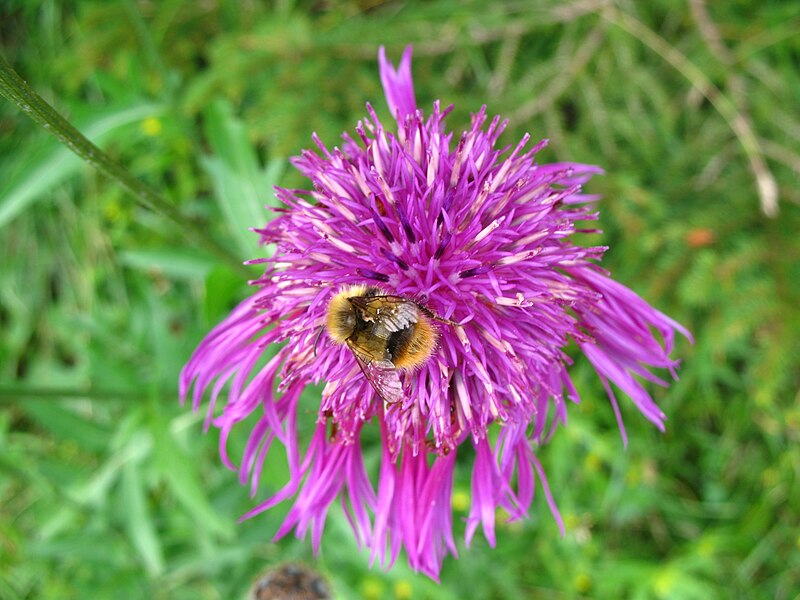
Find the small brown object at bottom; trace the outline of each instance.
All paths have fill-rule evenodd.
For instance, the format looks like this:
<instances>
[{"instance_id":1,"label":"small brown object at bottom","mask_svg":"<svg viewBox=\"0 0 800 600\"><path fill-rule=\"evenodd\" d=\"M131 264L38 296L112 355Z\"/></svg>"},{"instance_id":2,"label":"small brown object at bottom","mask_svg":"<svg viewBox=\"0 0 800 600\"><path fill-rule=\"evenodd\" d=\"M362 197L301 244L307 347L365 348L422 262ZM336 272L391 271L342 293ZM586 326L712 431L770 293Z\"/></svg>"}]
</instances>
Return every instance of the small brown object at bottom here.
<instances>
[{"instance_id":1,"label":"small brown object at bottom","mask_svg":"<svg viewBox=\"0 0 800 600\"><path fill-rule=\"evenodd\" d=\"M306 566L294 563L286 563L266 572L255 582L250 595L250 600L332 600L332 595L328 583L322 576Z\"/></svg>"}]
</instances>

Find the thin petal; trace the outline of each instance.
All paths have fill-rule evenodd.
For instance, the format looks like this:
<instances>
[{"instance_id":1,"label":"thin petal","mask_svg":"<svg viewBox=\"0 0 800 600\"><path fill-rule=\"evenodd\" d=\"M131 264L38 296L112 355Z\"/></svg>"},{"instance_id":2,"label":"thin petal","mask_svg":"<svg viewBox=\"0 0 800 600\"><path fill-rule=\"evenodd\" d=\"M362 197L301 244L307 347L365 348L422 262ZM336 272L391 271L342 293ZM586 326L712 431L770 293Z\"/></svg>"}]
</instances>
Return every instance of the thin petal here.
<instances>
[{"instance_id":1,"label":"thin petal","mask_svg":"<svg viewBox=\"0 0 800 600\"><path fill-rule=\"evenodd\" d=\"M387 102L392 115L401 123L407 115L414 114L417 109L411 71L412 46L408 45L404 51L399 65L396 70L386 56L385 49L382 45L379 49L379 56L380 76Z\"/></svg>"}]
</instances>

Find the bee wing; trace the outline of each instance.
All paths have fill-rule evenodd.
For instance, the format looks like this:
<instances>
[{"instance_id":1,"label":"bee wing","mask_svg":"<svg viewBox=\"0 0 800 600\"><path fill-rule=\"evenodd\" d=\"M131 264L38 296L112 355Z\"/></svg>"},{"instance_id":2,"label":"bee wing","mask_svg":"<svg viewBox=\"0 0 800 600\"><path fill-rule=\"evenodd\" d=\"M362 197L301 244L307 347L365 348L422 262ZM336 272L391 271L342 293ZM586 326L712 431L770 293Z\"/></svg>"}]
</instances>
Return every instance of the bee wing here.
<instances>
[{"instance_id":1,"label":"bee wing","mask_svg":"<svg viewBox=\"0 0 800 600\"><path fill-rule=\"evenodd\" d=\"M390 361L385 359L381 360L367 360L356 350L350 347L362 372L380 398L387 403L392 404L399 402L403 399L403 389L398 372L394 364Z\"/></svg>"},{"instance_id":2,"label":"bee wing","mask_svg":"<svg viewBox=\"0 0 800 600\"><path fill-rule=\"evenodd\" d=\"M387 403L392 404L399 402L403 399L403 388L400 380L399 373L392 362L388 360L381 360L366 363L364 371L365 375L379 396Z\"/></svg>"},{"instance_id":3,"label":"bee wing","mask_svg":"<svg viewBox=\"0 0 800 600\"><path fill-rule=\"evenodd\" d=\"M371 322L379 322L390 332L400 331L419 321L419 310L416 304L401 297L384 295L385 296L365 296L349 298L350 302L361 312L362 318Z\"/></svg>"}]
</instances>

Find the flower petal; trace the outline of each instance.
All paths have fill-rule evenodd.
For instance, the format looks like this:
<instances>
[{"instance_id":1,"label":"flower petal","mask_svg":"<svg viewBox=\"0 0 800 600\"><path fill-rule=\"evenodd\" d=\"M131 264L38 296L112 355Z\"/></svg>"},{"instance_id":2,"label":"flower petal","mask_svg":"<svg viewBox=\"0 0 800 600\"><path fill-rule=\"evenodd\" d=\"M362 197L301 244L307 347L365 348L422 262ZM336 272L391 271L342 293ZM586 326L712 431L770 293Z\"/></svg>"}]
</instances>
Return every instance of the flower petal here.
<instances>
[{"instance_id":1,"label":"flower petal","mask_svg":"<svg viewBox=\"0 0 800 600\"><path fill-rule=\"evenodd\" d=\"M379 56L380 76L387 102L392 115L400 122L404 121L406 116L413 114L417 109L411 71L412 46L407 46L403 54L397 70L386 57L385 49L382 45L379 50Z\"/></svg>"}]
</instances>

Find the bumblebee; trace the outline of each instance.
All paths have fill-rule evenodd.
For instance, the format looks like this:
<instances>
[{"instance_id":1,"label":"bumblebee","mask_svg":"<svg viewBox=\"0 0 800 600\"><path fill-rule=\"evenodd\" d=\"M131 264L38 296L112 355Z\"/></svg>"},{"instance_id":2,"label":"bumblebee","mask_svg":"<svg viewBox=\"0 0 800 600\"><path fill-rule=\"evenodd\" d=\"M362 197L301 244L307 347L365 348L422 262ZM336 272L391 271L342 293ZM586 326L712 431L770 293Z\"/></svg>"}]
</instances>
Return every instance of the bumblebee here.
<instances>
[{"instance_id":1,"label":"bumblebee","mask_svg":"<svg viewBox=\"0 0 800 600\"><path fill-rule=\"evenodd\" d=\"M389 294L379 288L363 285L357 285L344 288L332 297L328 305L326 319L326 328L331 339L338 344L346 344L351 351L365 376L379 396L386 402L392 404L403 399L403 390L399 375L400 371L417 369L431 357L438 340L438 332L433 321L451 322L435 316L432 312L414 301L403 297Z\"/></svg>"}]
</instances>

